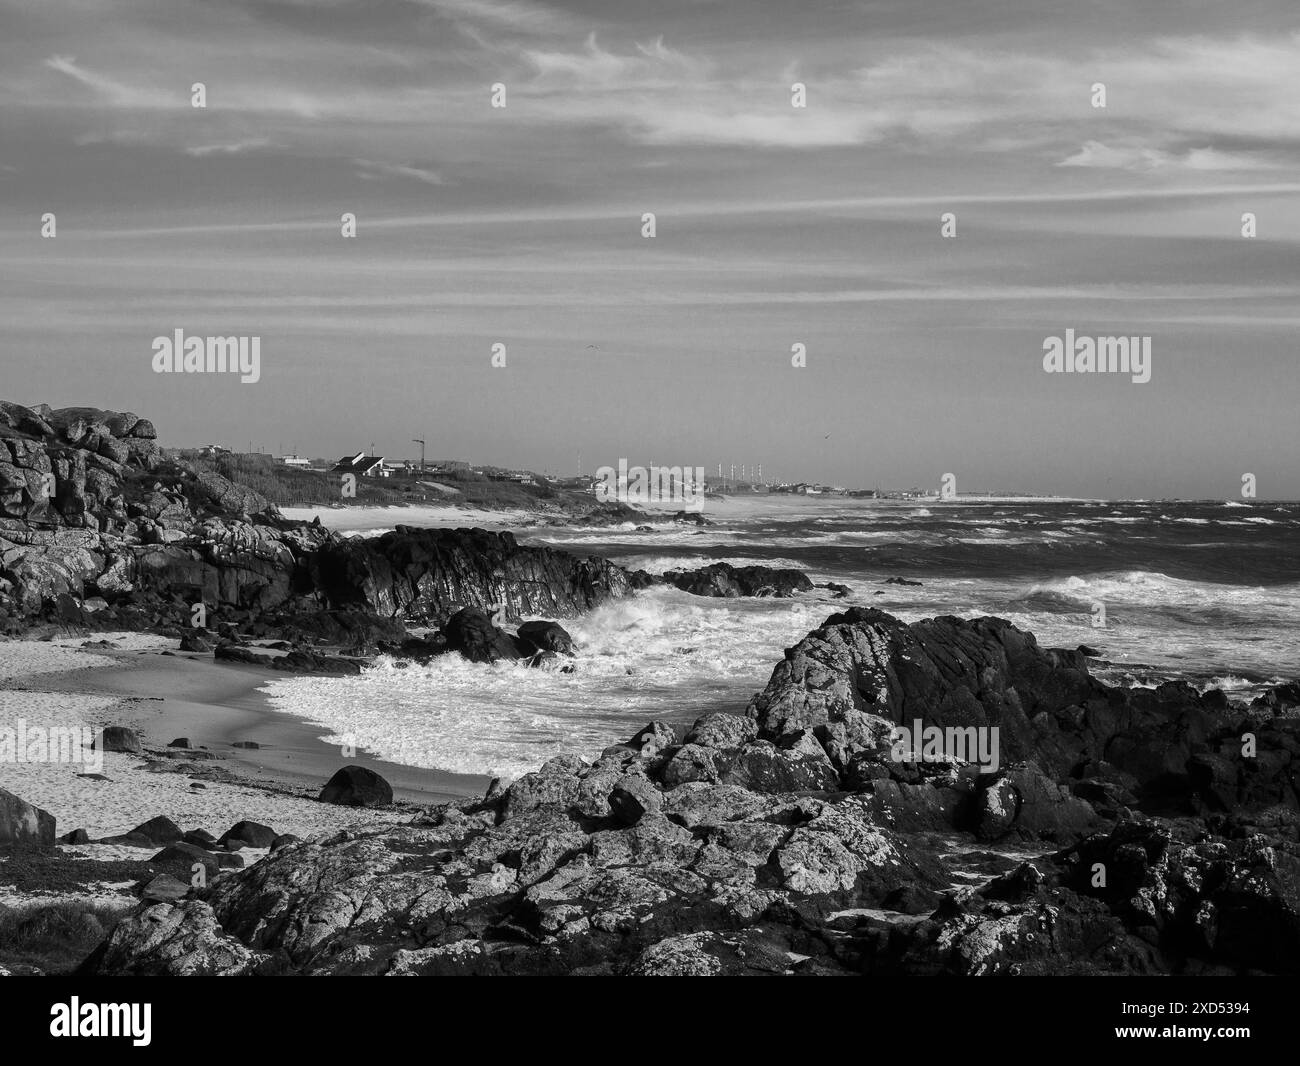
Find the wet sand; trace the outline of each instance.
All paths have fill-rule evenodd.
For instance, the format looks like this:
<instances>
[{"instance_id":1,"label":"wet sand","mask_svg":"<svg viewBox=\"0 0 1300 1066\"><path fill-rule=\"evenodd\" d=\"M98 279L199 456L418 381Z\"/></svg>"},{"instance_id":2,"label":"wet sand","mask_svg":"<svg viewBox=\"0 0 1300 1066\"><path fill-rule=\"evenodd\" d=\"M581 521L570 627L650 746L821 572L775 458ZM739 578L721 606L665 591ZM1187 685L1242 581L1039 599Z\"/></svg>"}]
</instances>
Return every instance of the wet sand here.
<instances>
[{"instance_id":1,"label":"wet sand","mask_svg":"<svg viewBox=\"0 0 1300 1066\"><path fill-rule=\"evenodd\" d=\"M113 708L113 724L129 725L141 733L146 748L162 748L175 738L188 738L192 747L205 748L226 758L220 765L262 783L318 791L338 768L351 764L364 766L383 776L393 787L396 801L419 804L435 804L483 794L489 782L484 776L455 774L391 763L360 750L346 759L339 748L320 739L324 730L308 720L277 711L259 688L271 679L292 676L260 667L215 662L210 654L164 654L158 650L94 651L112 660L111 664L40 676L37 683L42 691L109 697L127 701ZM258 749L234 748L236 742L256 742Z\"/></svg>"}]
</instances>

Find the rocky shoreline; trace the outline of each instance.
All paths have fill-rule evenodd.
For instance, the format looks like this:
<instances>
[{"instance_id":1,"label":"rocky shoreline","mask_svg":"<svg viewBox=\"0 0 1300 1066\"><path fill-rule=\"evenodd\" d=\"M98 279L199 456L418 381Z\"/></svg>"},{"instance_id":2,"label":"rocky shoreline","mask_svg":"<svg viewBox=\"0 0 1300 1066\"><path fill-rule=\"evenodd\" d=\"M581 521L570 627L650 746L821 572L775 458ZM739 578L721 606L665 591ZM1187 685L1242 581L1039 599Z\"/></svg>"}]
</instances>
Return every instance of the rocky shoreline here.
<instances>
[{"instance_id":1,"label":"rocky shoreline","mask_svg":"<svg viewBox=\"0 0 1300 1066\"><path fill-rule=\"evenodd\" d=\"M706 716L687 729L654 721L592 762L566 755L488 794L306 841L251 822L211 841L166 819L137 829L161 845L134 907L81 965L83 974L1158 974L1294 973L1300 966L1300 684L1280 685L1248 706L1176 681L1153 689L1108 687L1089 673L1089 649L1047 649L1003 619L941 617L908 624L878 610L854 607L831 616L789 650L748 706ZM417 660L445 654L568 670L573 641L561 621L661 582L698 596L799 596L813 587L801 571L719 565L656 576L517 542L510 533L401 527L373 538L350 538L286 519L254 492L165 457L148 422L130 414L0 404L0 629L27 638L120 629L164 634L190 655L302 672L355 673L376 653ZM914 724L998 739L993 763L946 754L900 759L894 729ZM0 792L0 844L53 848L54 822L17 796ZM392 792L362 767L344 767L319 798L384 811ZM189 861L208 871L199 885L180 877Z\"/></svg>"},{"instance_id":2,"label":"rocky shoreline","mask_svg":"<svg viewBox=\"0 0 1300 1066\"><path fill-rule=\"evenodd\" d=\"M484 798L431 809L403 826L285 844L249 870L221 874L209 887L176 901L143 904L124 920L82 968L87 974L260 973L343 974L1007 974L1294 973L1300 940L1300 863L1294 765L1300 728L1291 687L1249 708L1175 684L1160 690L1107 688L1090 677L1084 655L1037 647L1032 637L997 619L940 619L908 626L881 612L856 609L832 617L791 650L743 714L712 713L684 732L656 722L591 763L565 755ZM903 763L891 758L890 723L923 699L927 721L1004 727L1019 758L993 774L953 761ZM1240 756L1242 735L1256 738L1255 756Z\"/></svg>"}]
</instances>

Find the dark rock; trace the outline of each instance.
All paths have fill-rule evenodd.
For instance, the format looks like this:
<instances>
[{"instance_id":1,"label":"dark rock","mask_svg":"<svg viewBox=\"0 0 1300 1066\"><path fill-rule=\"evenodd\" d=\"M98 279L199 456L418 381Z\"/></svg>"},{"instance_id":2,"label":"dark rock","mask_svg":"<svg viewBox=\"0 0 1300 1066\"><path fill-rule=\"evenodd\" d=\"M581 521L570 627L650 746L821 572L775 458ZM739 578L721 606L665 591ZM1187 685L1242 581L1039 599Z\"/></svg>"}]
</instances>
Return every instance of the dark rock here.
<instances>
[{"instance_id":1,"label":"dark rock","mask_svg":"<svg viewBox=\"0 0 1300 1066\"><path fill-rule=\"evenodd\" d=\"M480 609L466 607L455 613L444 625L443 632L449 650L458 652L467 659L473 662L491 663L499 660L512 660L522 658L525 654L516 640L493 624L490 618Z\"/></svg>"},{"instance_id":2,"label":"dark rock","mask_svg":"<svg viewBox=\"0 0 1300 1066\"><path fill-rule=\"evenodd\" d=\"M141 753L143 749L141 742L135 731L127 727L119 726L106 726L93 743L97 747L106 752Z\"/></svg>"},{"instance_id":3,"label":"dark rock","mask_svg":"<svg viewBox=\"0 0 1300 1066\"><path fill-rule=\"evenodd\" d=\"M289 672L323 674L356 675L362 673L362 664L356 661L335 656L320 655L296 649L281 657L269 660L270 668Z\"/></svg>"},{"instance_id":4,"label":"dark rock","mask_svg":"<svg viewBox=\"0 0 1300 1066\"><path fill-rule=\"evenodd\" d=\"M635 825L644 815L656 813L662 807L662 795L647 778L637 775L626 775L611 790L609 796L609 805L614 816L624 825Z\"/></svg>"},{"instance_id":5,"label":"dark rock","mask_svg":"<svg viewBox=\"0 0 1300 1066\"><path fill-rule=\"evenodd\" d=\"M215 660L264 667L271 667L277 661L276 657L253 651L247 648L231 644L220 644L215 647L214 656Z\"/></svg>"},{"instance_id":6,"label":"dark rock","mask_svg":"<svg viewBox=\"0 0 1300 1066\"><path fill-rule=\"evenodd\" d=\"M518 640L525 652L549 651L564 655L572 655L574 651L574 643L571 635L556 622L548 621L528 621L519 626L517 633Z\"/></svg>"},{"instance_id":7,"label":"dark rock","mask_svg":"<svg viewBox=\"0 0 1300 1066\"><path fill-rule=\"evenodd\" d=\"M185 652L202 653L212 652L216 646L213 636L202 629L192 629L181 636L180 643L180 650Z\"/></svg>"},{"instance_id":8,"label":"dark rock","mask_svg":"<svg viewBox=\"0 0 1300 1066\"><path fill-rule=\"evenodd\" d=\"M0 846L25 845L48 846L54 844L56 824L54 816L5 790L0 788Z\"/></svg>"},{"instance_id":9,"label":"dark rock","mask_svg":"<svg viewBox=\"0 0 1300 1066\"><path fill-rule=\"evenodd\" d=\"M100 843L121 844L144 847L168 844L182 840L184 833L175 823L165 816L158 816L138 826L124 834L102 839Z\"/></svg>"},{"instance_id":10,"label":"dark rock","mask_svg":"<svg viewBox=\"0 0 1300 1066\"><path fill-rule=\"evenodd\" d=\"M440 632L424 638L410 638L405 640L398 646L396 654L403 659L411 659L422 663L427 662L449 651L446 639Z\"/></svg>"},{"instance_id":11,"label":"dark rock","mask_svg":"<svg viewBox=\"0 0 1300 1066\"><path fill-rule=\"evenodd\" d=\"M382 776L363 766L349 765L337 771L323 789L318 797L320 801L339 805L361 807L387 806L393 803L393 794L391 786Z\"/></svg>"},{"instance_id":12,"label":"dark rock","mask_svg":"<svg viewBox=\"0 0 1300 1066\"><path fill-rule=\"evenodd\" d=\"M137 896L144 902L171 902L182 898L189 894L190 884L184 883L168 874L161 874L138 886Z\"/></svg>"},{"instance_id":13,"label":"dark rock","mask_svg":"<svg viewBox=\"0 0 1300 1066\"><path fill-rule=\"evenodd\" d=\"M91 843L89 835L85 829L76 829L58 838L58 843L70 845L82 845Z\"/></svg>"},{"instance_id":14,"label":"dark rock","mask_svg":"<svg viewBox=\"0 0 1300 1066\"><path fill-rule=\"evenodd\" d=\"M250 821L240 821L230 828L217 842L221 847L229 847L233 850L232 842L243 842L246 846L258 849L271 847L274 842L279 835L272 829L262 824Z\"/></svg>"},{"instance_id":15,"label":"dark rock","mask_svg":"<svg viewBox=\"0 0 1300 1066\"><path fill-rule=\"evenodd\" d=\"M1074 651L1039 648L1032 636L999 619L934 618L908 625L879 610L856 608L833 616L787 653L764 690L751 701L747 712L758 724L760 737L775 740L800 731L815 734L837 769L844 773L858 756L883 760L891 725L907 720L912 708L924 708L924 723L946 728L997 730L1002 763L1029 763L1054 783L1072 778L1078 768L1105 762L1130 775L1139 794L1152 798L1192 793L1191 758L1213 735L1221 715L1190 686L1170 684L1156 688L1112 688L1089 676L1086 656ZM1282 788L1276 768L1270 766L1267 780Z\"/></svg>"},{"instance_id":16,"label":"dark rock","mask_svg":"<svg viewBox=\"0 0 1300 1066\"><path fill-rule=\"evenodd\" d=\"M511 533L494 533L479 529L441 530L399 526L394 532L371 538L337 538L326 541L312 563L317 586L333 609L367 609L384 616L445 622L462 606L485 608L500 604L506 620L527 616L571 617L632 590L624 570L600 558L582 559L544 547L519 546Z\"/></svg>"},{"instance_id":17,"label":"dark rock","mask_svg":"<svg viewBox=\"0 0 1300 1066\"><path fill-rule=\"evenodd\" d=\"M1274 714L1280 714L1300 710L1300 681L1295 681L1276 686L1252 701L1250 709L1258 711L1267 711Z\"/></svg>"},{"instance_id":18,"label":"dark rock","mask_svg":"<svg viewBox=\"0 0 1300 1066\"><path fill-rule=\"evenodd\" d=\"M241 869L245 865L243 857L235 853L215 852L202 847L177 840L151 857L150 862L165 865L181 865L189 869L195 864L201 864L210 876L224 869Z\"/></svg>"},{"instance_id":19,"label":"dark rock","mask_svg":"<svg viewBox=\"0 0 1300 1066\"><path fill-rule=\"evenodd\" d=\"M758 566L734 567L726 563L719 563L691 571L669 571L663 575L663 581L691 594L710 597L789 597L797 593L811 590L815 587L804 571Z\"/></svg>"}]
</instances>

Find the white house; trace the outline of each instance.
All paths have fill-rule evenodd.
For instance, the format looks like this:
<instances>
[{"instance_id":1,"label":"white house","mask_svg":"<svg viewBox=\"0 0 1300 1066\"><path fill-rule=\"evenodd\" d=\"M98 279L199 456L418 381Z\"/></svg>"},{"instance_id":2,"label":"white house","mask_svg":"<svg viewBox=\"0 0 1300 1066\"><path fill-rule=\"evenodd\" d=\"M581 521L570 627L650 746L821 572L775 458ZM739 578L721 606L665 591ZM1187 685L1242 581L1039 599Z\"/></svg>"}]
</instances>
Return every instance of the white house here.
<instances>
[{"instance_id":1,"label":"white house","mask_svg":"<svg viewBox=\"0 0 1300 1066\"><path fill-rule=\"evenodd\" d=\"M350 473L363 477L386 477L390 476L391 471L385 468L383 456L371 456L363 452L350 456L345 456L331 469L330 474L343 474Z\"/></svg>"}]
</instances>

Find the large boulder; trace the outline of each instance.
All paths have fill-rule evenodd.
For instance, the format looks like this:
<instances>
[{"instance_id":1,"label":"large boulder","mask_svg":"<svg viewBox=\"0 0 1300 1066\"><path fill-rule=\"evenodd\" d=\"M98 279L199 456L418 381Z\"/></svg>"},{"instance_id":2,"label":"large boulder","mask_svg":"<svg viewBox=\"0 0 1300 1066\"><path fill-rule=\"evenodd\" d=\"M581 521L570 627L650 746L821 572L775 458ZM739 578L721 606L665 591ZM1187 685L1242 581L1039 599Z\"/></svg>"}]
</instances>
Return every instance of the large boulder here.
<instances>
[{"instance_id":1,"label":"large boulder","mask_svg":"<svg viewBox=\"0 0 1300 1066\"><path fill-rule=\"evenodd\" d=\"M119 752L136 754L141 753L143 749L139 736L133 729L123 726L106 726L100 732L94 743L98 749L107 752Z\"/></svg>"},{"instance_id":2,"label":"large boulder","mask_svg":"<svg viewBox=\"0 0 1300 1066\"><path fill-rule=\"evenodd\" d=\"M500 660L514 660L524 657L525 653L519 642L494 624L487 614L477 608L467 607L454 613L442 628L448 650L458 652L465 658L473 662L491 663Z\"/></svg>"},{"instance_id":3,"label":"large boulder","mask_svg":"<svg viewBox=\"0 0 1300 1066\"><path fill-rule=\"evenodd\" d=\"M158 816L145 822L124 834L103 839L100 843L119 844L144 847L170 844L181 840L185 833L170 819L164 816Z\"/></svg>"},{"instance_id":4,"label":"large boulder","mask_svg":"<svg viewBox=\"0 0 1300 1066\"><path fill-rule=\"evenodd\" d=\"M55 817L44 810L26 802L4 789L0 789L0 846L26 845L45 846L54 845L56 831Z\"/></svg>"},{"instance_id":5,"label":"large boulder","mask_svg":"<svg viewBox=\"0 0 1300 1066\"><path fill-rule=\"evenodd\" d=\"M393 803L393 793L391 785L381 776L368 768L357 765L349 765L338 770L324 787L318 797L319 801L343 806L364 807L387 806Z\"/></svg>"},{"instance_id":6,"label":"large boulder","mask_svg":"<svg viewBox=\"0 0 1300 1066\"><path fill-rule=\"evenodd\" d=\"M572 655L574 651L574 642L572 636L555 621L530 621L519 625L517 632L517 643L527 652L531 653L548 651L563 655Z\"/></svg>"},{"instance_id":7,"label":"large boulder","mask_svg":"<svg viewBox=\"0 0 1300 1066\"><path fill-rule=\"evenodd\" d=\"M280 834L270 827L253 821L243 820L233 825L217 842L218 846L234 849L242 845L257 849L270 848Z\"/></svg>"},{"instance_id":8,"label":"large boulder","mask_svg":"<svg viewBox=\"0 0 1300 1066\"><path fill-rule=\"evenodd\" d=\"M879 610L855 608L833 616L787 652L764 690L752 699L747 709L763 737L774 739L805 732L815 735L841 773L861 757L886 761L894 726L914 727L914 722L996 740L1001 764L1030 763L1054 781L1090 776L1104 762L1129 775L1150 795L1189 792L1191 758L1219 728L1221 710L1213 695L1202 696L1188 685L1171 683L1155 688L1112 688L1090 676L1087 657L1076 651L1040 648L1032 635L1001 619L940 617L908 625Z\"/></svg>"}]
</instances>

